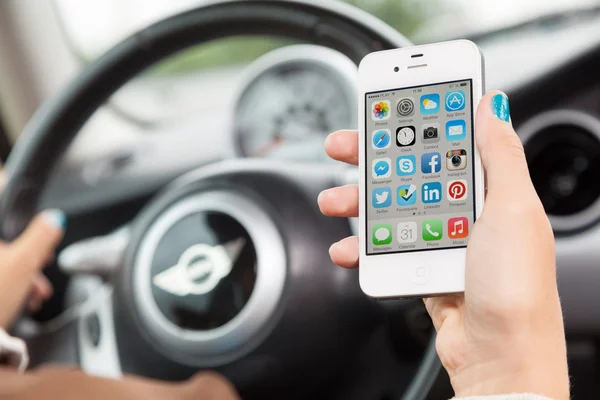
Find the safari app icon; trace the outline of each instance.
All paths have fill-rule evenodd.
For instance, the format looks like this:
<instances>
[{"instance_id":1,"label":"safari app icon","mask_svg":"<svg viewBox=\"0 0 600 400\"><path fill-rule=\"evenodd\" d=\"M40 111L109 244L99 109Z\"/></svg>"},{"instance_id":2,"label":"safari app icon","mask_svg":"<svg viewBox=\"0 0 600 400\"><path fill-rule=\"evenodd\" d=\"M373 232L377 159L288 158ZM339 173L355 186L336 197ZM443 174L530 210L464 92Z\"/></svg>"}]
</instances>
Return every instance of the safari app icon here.
<instances>
[{"instance_id":1,"label":"safari app icon","mask_svg":"<svg viewBox=\"0 0 600 400\"><path fill-rule=\"evenodd\" d=\"M377 150L386 149L390 147L391 143L391 133L389 129L382 129L373 131L372 136L372 145L373 149Z\"/></svg>"}]
</instances>

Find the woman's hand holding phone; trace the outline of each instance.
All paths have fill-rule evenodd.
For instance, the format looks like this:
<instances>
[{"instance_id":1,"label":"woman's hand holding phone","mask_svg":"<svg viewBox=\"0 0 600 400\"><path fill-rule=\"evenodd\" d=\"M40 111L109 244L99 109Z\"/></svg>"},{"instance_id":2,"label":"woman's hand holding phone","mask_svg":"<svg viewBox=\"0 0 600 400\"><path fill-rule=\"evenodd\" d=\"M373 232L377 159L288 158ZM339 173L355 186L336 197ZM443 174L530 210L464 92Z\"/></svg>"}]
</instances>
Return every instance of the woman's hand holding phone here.
<instances>
[{"instance_id":1,"label":"woman's hand holding phone","mask_svg":"<svg viewBox=\"0 0 600 400\"><path fill-rule=\"evenodd\" d=\"M569 399L569 385L563 322L556 281L554 242L552 230L530 179L522 144L509 122L508 99L501 92L490 92L479 103L476 120L476 141L487 175L487 195L483 211L473 228L467 248L465 294L427 298L425 304L438 333L436 347L441 360L450 377L456 396L468 396L513 393L536 393L558 400ZM358 188L355 184L323 191L318 200L322 212L327 216L354 217L358 215ZM358 133L354 131L339 131L330 135L325 142L326 151L334 159L353 164L358 164ZM331 245L330 253L333 263L346 268L358 267L359 249L357 237L350 237Z\"/></svg>"}]
</instances>

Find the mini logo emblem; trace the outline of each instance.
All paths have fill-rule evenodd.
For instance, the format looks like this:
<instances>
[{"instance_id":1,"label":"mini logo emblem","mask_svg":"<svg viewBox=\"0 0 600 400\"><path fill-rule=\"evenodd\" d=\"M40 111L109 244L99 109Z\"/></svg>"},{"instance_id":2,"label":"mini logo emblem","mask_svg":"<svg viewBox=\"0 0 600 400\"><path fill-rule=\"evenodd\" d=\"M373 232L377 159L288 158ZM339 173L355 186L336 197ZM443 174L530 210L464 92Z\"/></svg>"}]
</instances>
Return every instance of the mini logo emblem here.
<instances>
[{"instance_id":1,"label":"mini logo emblem","mask_svg":"<svg viewBox=\"0 0 600 400\"><path fill-rule=\"evenodd\" d=\"M153 283L161 289L178 296L185 296L190 294L199 295L205 294L213 290L223 278L229 274L233 266L245 244L245 238L239 238L221 245L213 246L205 244L197 244L186 249L180 257L176 265L170 267L154 276Z\"/></svg>"}]
</instances>

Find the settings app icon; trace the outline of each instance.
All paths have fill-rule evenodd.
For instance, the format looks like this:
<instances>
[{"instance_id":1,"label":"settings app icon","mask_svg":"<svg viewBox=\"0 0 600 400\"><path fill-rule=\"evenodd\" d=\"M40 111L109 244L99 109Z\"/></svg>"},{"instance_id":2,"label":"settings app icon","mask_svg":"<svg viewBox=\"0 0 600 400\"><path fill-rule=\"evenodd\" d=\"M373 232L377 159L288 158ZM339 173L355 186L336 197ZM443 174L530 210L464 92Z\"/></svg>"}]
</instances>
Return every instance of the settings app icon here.
<instances>
[{"instance_id":1,"label":"settings app icon","mask_svg":"<svg viewBox=\"0 0 600 400\"><path fill-rule=\"evenodd\" d=\"M406 117L412 115L414 112L414 100L411 98L407 97L399 100L397 104L397 112L399 116Z\"/></svg>"}]
</instances>

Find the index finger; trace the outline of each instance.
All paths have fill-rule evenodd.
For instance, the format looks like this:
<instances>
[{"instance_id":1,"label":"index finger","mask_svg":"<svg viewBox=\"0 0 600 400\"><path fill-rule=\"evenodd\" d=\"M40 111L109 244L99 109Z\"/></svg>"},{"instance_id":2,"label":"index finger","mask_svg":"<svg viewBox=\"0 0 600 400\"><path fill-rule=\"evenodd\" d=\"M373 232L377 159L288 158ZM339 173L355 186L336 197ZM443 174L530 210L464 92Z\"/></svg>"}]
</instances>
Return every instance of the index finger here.
<instances>
[{"instance_id":1,"label":"index finger","mask_svg":"<svg viewBox=\"0 0 600 400\"><path fill-rule=\"evenodd\" d=\"M327 154L333 159L354 165L358 165L358 132L355 130L340 130L330 134L326 139L324 144Z\"/></svg>"}]
</instances>

